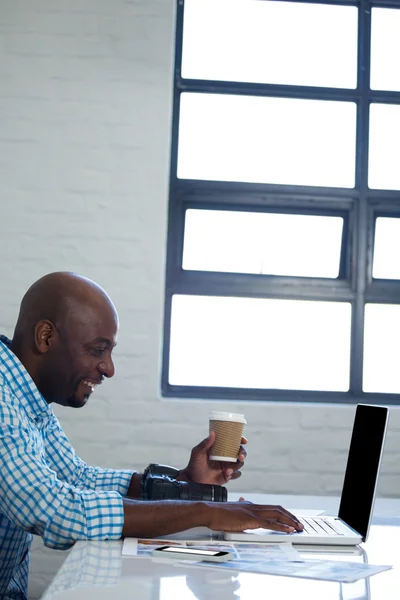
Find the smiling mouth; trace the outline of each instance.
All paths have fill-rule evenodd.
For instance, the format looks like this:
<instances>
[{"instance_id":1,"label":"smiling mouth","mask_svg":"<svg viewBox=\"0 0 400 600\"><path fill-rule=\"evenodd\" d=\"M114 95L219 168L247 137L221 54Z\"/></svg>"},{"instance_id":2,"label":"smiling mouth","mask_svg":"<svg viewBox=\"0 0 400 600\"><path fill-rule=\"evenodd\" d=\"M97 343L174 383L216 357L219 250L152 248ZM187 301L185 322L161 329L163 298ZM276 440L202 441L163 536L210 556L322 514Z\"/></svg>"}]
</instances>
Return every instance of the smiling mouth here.
<instances>
[{"instance_id":1,"label":"smiling mouth","mask_svg":"<svg viewBox=\"0 0 400 600\"><path fill-rule=\"evenodd\" d=\"M97 385L97 384L89 380L82 380L83 384L87 386L92 392L96 389Z\"/></svg>"}]
</instances>

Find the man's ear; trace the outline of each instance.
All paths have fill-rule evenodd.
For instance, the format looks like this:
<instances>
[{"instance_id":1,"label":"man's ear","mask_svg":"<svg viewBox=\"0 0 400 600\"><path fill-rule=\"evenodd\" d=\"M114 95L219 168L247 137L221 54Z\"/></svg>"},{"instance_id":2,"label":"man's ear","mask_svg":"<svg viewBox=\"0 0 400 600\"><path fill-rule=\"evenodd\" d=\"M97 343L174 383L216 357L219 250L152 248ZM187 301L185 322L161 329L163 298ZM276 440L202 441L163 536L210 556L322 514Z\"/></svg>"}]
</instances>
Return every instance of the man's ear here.
<instances>
[{"instance_id":1,"label":"man's ear","mask_svg":"<svg viewBox=\"0 0 400 600\"><path fill-rule=\"evenodd\" d=\"M54 324L50 321L46 320L43 320L38 322L35 326L34 331L34 343L36 348L39 353L43 354L48 352L57 340L58 334L57 330Z\"/></svg>"}]
</instances>

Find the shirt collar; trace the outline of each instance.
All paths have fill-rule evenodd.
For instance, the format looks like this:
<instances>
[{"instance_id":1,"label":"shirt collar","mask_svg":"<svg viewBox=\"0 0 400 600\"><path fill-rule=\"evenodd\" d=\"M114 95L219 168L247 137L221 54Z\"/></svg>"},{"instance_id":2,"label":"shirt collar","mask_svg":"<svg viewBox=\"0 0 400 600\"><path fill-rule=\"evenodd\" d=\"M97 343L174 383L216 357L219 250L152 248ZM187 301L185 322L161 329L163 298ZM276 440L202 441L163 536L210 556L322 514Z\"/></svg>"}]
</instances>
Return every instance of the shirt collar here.
<instances>
[{"instance_id":1,"label":"shirt collar","mask_svg":"<svg viewBox=\"0 0 400 600\"><path fill-rule=\"evenodd\" d=\"M11 391L18 399L28 416L35 420L41 419L52 415L52 409L40 393L28 372L10 348L11 341L5 335L0 335L0 376L3 375L5 381Z\"/></svg>"}]
</instances>

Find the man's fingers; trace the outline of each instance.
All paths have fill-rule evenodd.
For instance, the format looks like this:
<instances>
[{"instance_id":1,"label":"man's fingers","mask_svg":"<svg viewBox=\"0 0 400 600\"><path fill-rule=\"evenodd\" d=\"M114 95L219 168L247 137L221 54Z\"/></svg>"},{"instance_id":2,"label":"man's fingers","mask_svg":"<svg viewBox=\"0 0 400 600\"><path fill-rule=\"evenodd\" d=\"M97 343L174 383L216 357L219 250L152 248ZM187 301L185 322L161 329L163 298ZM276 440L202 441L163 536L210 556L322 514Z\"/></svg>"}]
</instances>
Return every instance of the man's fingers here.
<instances>
[{"instance_id":1,"label":"man's fingers","mask_svg":"<svg viewBox=\"0 0 400 600\"><path fill-rule=\"evenodd\" d=\"M301 532L303 527L294 515L284 509L280 506L255 504L248 502L241 496L238 501L234 502L220 503L210 515L209 527L214 530L235 531L242 531L248 529L264 528L289 533Z\"/></svg>"},{"instance_id":2,"label":"man's fingers","mask_svg":"<svg viewBox=\"0 0 400 600\"><path fill-rule=\"evenodd\" d=\"M244 461L247 455L246 451L242 448L240 449L237 461L234 463L220 463L222 469L225 473L225 475L228 470L236 471L241 469L244 465Z\"/></svg>"},{"instance_id":3,"label":"man's fingers","mask_svg":"<svg viewBox=\"0 0 400 600\"><path fill-rule=\"evenodd\" d=\"M288 527L298 531L302 531L304 527L298 520L297 518L288 511L280 506L271 506L255 505L253 504L247 509L257 520L259 524L254 526L254 528L259 527L264 527L274 529L277 527L268 527L270 526L263 523L267 521L275 524L279 524L284 528L279 530L286 531Z\"/></svg>"},{"instance_id":4,"label":"man's fingers","mask_svg":"<svg viewBox=\"0 0 400 600\"><path fill-rule=\"evenodd\" d=\"M241 446L239 450L238 457L238 461L243 462L244 462L245 459L247 455L247 452L243 446Z\"/></svg>"},{"instance_id":5,"label":"man's fingers","mask_svg":"<svg viewBox=\"0 0 400 600\"><path fill-rule=\"evenodd\" d=\"M258 504L253 506L258 508L255 509L264 512L269 512L273 515L273 519L276 516L281 516L285 518L290 520L291 522L300 523L296 516L291 513L280 505L262 505Z\"/></svg>"},{"instance_id":6,"label":"man's fingers","mask_svg":"<svg viewBox=\"0 0 400 600\"><path fill-rule=\"evenodd\" d=\"M270 513L264 517L270 519L277 522L285 524L298 530L302 530L303 526L298 520L295 516L281 506L275 507L264 507L264 511L261 511Z\"/></svg>"},{"instance_id":7,"label":"man's fingers","mask_svg":"<svg viewBox=\"0 0 400 600\"><path fill-rule=\"evenodd\" d=\"M226 465L222 469L224 473L225 478L232 478L235 473L239 471L243 467L244 463L242 462L239 462L235 463L226 463Z\"/></svg>"},{"instance_id":8,"label":"man's fingers","mask_svg":"<svg viewBox=\"0 0 400 600\"><path fill-rule=\"evenodd\" d=\"M268 529L285 532L289 533L293 533L297 530L293 526L283 523L279 521L275 521L270 519L265 519L265 525L263 525L263 527Z\"/></svg>"},{"instance_id":9,"label":"man's fingers","mask_svg":"<svg viewBox=\"0 0 400 600\"><path fill-rule=\"evenodd\" d=\"M279 509L281 511L288 517L298 525L300 525L300 526L302 530L304 526L302 524L295 515L294 515L282 507L282 506L278 506L277 509Z\"/></svg>"},{"instance_id":10,"label":"man's fingers","mask_svg":"<svg viewBox=\"0 0 400 600\"><path fill-rule=\"evenodd\" d=\"M247 438L243 436L241 439L241 444L247 444L248 442Z\"/></svg>"}]
</instances>

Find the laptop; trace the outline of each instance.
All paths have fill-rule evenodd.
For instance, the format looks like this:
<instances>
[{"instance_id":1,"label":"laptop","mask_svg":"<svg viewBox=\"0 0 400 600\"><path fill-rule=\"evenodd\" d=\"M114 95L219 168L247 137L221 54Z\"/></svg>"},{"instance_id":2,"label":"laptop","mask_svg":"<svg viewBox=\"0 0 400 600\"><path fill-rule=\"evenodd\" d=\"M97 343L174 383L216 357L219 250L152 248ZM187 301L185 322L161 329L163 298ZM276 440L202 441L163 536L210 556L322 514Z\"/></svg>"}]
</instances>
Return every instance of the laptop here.
<instances>
[{"instance_id":1,"label":"laptop","mask_svg":"<svg viewBox=\"0 0 400 600\"><path fill-rule=\"evenodd\" d=\"M306 517L296 516L304 525L304 531L290 534L261 528L239 532L224 532L224 538L231 541L264 542L290 542L296 545L330 545L353 546L366 541L368 535L373 512L376 489L386 433L388 418L388 407L358 404L356 410L346 469L342 491L338 517L326 516Z\"/></svg>"}]
</instances>

